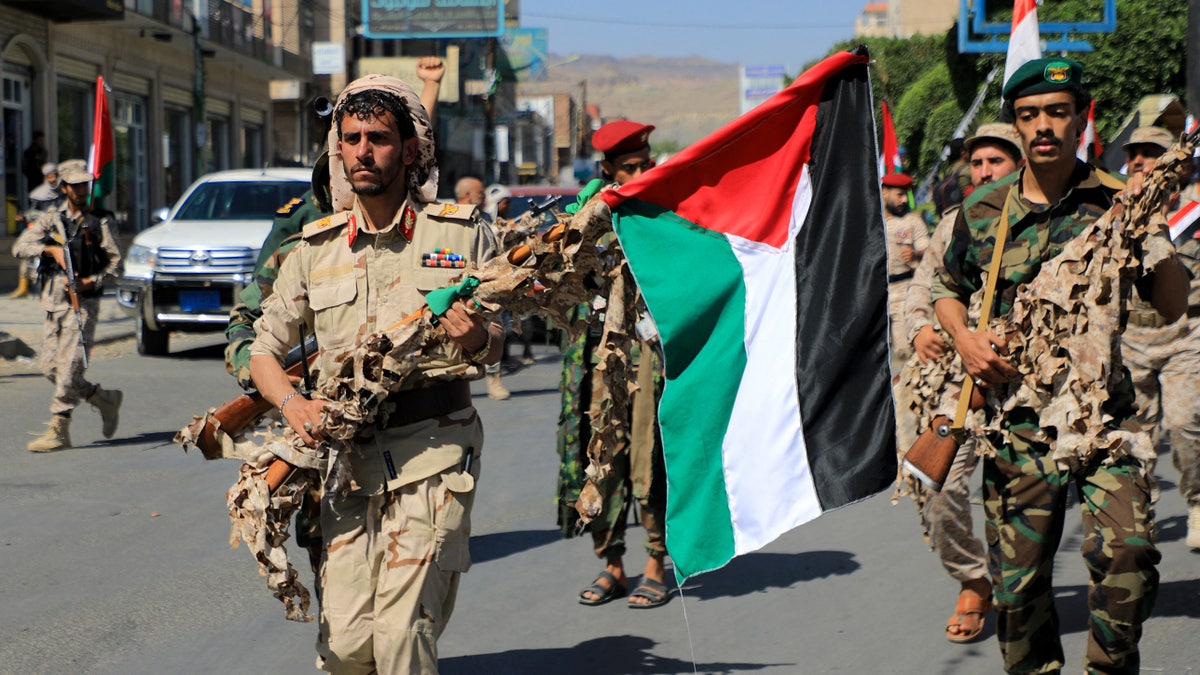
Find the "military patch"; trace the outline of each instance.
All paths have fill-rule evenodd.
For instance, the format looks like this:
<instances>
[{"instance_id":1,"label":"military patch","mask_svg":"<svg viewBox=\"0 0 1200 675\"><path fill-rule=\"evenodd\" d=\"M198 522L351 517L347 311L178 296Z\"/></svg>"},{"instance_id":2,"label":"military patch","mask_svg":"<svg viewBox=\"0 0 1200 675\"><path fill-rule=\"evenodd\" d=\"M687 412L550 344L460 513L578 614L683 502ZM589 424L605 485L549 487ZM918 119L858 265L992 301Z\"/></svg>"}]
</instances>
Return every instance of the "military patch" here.
<instances>
[{"instance_id":1,"label":"military patch","mask_svg":"<svg viewBox=\"0 0 1200 675\"><path fill-rule=\"evenodd\" d=\"M427 216L465 221L470 220L474 217L478 207L474 205L466 204L432 203L424 207L423 211Z\"/></svg>"},{"instance_id":2,"label":"military patch","mask_svg":"<svg viewBox=\"0 0 1200 675\"><path fill-rule=\"evenodd\" d=\"M286 217L293 214L303 206L305 202L304 199L298 197L292 199L276 211L277 216Z\"/></svg>"},{"instance_id":3,"label":"military patch","mask_svg":"<svg viewBox=\"0 0 1200 675\"><path fill-rule=\"evenodd\" d=\"M351 214L352 213L347 211L325 217L305 225L302 230L302 234L304 238L308 238L324 232L331 231L347 223Z\"/></svg>"},{"instance_id":4,"label":"military patch","mask_svg":"<svg viewBox=\"0 0 1200 675\"><path fill-rule=\"evenodd\" d=\"M1047 82L1057 84L1065 83L1070 81L1072 68L1068 63L1061 61L1055 61L1046 65L1043 76Z\"/></svg>"}]
</instances>

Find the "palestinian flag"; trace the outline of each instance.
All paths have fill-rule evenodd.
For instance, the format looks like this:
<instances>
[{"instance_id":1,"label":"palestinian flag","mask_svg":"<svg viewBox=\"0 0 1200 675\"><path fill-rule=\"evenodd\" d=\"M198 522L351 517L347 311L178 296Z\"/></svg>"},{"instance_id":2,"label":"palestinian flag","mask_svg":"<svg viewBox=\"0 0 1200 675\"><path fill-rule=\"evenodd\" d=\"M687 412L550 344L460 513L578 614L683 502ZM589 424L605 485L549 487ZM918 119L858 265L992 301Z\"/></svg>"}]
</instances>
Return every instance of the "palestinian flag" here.
<instances>
[{"instance_id":1,"label":"palestinian flag","mask_svg":"<svg viewBox=\"0 0 1200 675\"><path fill-rule=\"evenodd\" d=\"M871 95L865 49L861 54L844 52L825 59L775 96L651 171L602 196L613 209L614 227L663 340L666 380L659 411L668 486L666 537L679 580L723 566L734 556L756 550L797 525L891 487L896 468L887 340L885 245Z\"/></svg>"},{"instance_id":2,"label":"palestinian flag","mask_svg":"<svg viewBox=\"0 0 1200 675\"><path fill-rule=\"evenodd\" d=\"M112 193L115 183L115 157L113 131L108 102L107 89L102 76L97 76L95 99L95 111L93 127L92 144L89 154L88 169L93 177L92 191L89 198L90 204Z\"/></svg>"}]
</instances>

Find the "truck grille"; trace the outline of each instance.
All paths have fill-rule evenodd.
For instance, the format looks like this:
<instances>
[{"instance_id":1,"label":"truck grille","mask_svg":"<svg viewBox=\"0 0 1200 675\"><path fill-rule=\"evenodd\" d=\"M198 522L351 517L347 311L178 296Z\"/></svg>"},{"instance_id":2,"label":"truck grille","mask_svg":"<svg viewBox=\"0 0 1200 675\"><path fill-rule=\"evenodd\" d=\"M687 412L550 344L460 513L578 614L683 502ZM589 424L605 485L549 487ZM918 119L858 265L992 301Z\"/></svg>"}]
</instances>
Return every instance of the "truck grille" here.
<instances>
[{"instance_id":1,"label":"truck grille","mask_svg":"<svg viewBox=\"0 0 1200 675\"><path fill-rule=\"evenodd\" d=\"M160 273L175 274L232 274L252 272L259 252L247 247L205 249L162 248L158 251L155 271Z\"/></svg>"}]
</instances>

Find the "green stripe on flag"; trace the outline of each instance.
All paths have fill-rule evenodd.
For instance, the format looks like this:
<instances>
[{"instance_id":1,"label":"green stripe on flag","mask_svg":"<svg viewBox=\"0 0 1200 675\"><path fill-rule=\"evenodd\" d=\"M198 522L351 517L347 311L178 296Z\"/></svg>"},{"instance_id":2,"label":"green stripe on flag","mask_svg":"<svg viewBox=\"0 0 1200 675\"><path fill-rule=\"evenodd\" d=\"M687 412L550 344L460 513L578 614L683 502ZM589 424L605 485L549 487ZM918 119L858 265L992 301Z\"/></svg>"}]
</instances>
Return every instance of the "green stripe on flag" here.
<instances>
[{"instance_id":1,"label":"green stripe on flag","mask_svg":"<svg viewBox=\"0 0 1200 675\"><path fill-rule=\"evenodd\" d=\"M668 484L667 545L679 579L724 566L736 553L722 458L722 446L746 363L744 313L746 296L742 268L723 234L706 230L666 209L632 199L621 204L613 213L614 228L663 340L667 383L658 409Z\"/></svg>"}]
</instances>

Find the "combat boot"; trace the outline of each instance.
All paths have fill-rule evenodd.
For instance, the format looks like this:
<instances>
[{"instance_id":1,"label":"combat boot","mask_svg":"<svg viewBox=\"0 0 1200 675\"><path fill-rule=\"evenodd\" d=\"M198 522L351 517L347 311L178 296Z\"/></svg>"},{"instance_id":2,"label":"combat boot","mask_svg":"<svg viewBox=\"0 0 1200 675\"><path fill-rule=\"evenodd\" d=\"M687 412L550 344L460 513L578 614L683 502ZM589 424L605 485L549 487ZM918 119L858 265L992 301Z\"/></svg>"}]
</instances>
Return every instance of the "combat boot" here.
<instances>
[{"instance_id":1,"label":"combat boot","mask_svg":"<svg viewBox=\"0 0 1200 675\"><path fill-rule=\"evenodd\" d=\"M20 298L29 295L29 279L23 274L19 277L17 288L5 297L12 298Z\"/></svg>"},{"instance_id":2,"label":"combat boot","mask_svg":"<svg viewBox=\"0 0 1200 675\"><path fill-rule=\"evenodd\" d=\"M1186 544L1189 548L1200 550L1200 505L1194 504L1189 506L1188 512Z\"/></svg>"},{"instance_id":3,"label":"combat boot","mask_svg":"<svg viewBox=\"0 0 1200 675\"><path fill-rule=\"evenodd\" d=\"M510 398L511 394L503 385L499 374L492 374L487 376L487 381L488 397L495 400L505 400Z\"/></svg>"},{"instance_id":4,"label":"combat boot","mask_svg":"<svg viewBox=\"0 0 1200 675\"><path fill-rule=\"evenodd\" d=\"M97 384L95 392L86 400L97 409L102 417L102 433L105 438L111 438L116 432L119 421L119 409L123 400L123 393L119 390L104 390Z\"/></svg>"},{"instance_id":5,"label":"combat boot","mask_svg":"<svg viewBox=\"0 0 1200 675\"><path fill-rule=\"evenodd\" d=\"M69 433L70 418L62 415L54 415L42 435L32 441L27 445L27 449L32 452L49 452L55 450L70 448L71 444Z\"/></svg>"}]
</instances>

